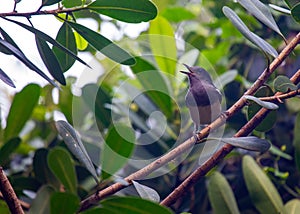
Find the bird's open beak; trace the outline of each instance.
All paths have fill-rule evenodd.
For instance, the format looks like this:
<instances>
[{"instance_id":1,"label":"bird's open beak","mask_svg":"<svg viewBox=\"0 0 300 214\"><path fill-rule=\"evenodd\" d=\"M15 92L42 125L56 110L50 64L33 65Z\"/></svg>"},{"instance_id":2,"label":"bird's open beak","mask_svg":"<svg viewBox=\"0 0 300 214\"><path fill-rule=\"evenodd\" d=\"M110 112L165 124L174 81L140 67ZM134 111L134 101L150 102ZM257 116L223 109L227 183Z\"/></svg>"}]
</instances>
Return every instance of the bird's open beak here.
<instances>
[{"instance_id":1,"label":"bird's open beak","mask_svg":"<svg viewBox=\"0 0 300 214\"><path fill-rule=\"evenodd\" d=\"M182 64L188 69L189 72L185 71L181 71L179 72L183 73L187 75L191 75L193 72L191 68L191 67L186 64Z\"/></svg>"}]
</instances>

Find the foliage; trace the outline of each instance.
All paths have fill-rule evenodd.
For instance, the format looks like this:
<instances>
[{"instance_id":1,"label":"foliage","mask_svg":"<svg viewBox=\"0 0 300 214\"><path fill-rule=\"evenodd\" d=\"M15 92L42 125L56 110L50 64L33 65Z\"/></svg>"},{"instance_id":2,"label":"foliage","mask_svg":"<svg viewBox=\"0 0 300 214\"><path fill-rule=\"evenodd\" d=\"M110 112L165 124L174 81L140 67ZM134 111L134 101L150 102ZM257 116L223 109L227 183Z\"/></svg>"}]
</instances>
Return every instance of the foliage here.
<instances>
[{"instance_id":1,"label":"foliage","mask_svg":"<svg viewBox=\"0 0 300 214\"><path fill-rule=\"evenodd\" d=\"M0 52L15 58L48 81L51 85L41 86L31 83L12 96L9 112L1 119L0 136L0 164L4 168L19 199L28 202L29 213L55 213L59 212L108 213L166 213L179 212L202 213L212 212L243 213L271 212L292 213L299 205L299 186L300 152L299 141L300 114L298 92L300 87L289 79L299 66L299 48L294 49L287 60L271 75L255 94L244 94L264 70L269 71L270 63L295 36L299 30L299 5L293 1L270 1L266 4L256 0L241 0L237 3L217 1L193 1L186 4L182 1L170 0L161 1L157 0L122 1L112 0L81 1L65 0L43 0L38 10L34 12L17 13L19 2L15 0L15 11L10 13L0 13L0 18L11 25L16 25L33 34L41 61L51 76L25 55L5 28L0 26ZM133 177L132 173L150 165L180 145L193 134L192 122L184 101L188 85L180 71L185 68L182 63L204 67L212 76L216 86L224 93L223 110L227 109L240 99L244 99L248 105L228 120L226 125L211 133L204 142L179 154L162 167L158 167L141 177ZM181 199L167 209L157 203L163 199L215 153L224 143L238 147L205 177L190 189L186 189ZM54 16L61 25L55 39L38 29L31 21L31 16L42 16L46 14ZM253 131L252 136L237 138L231 137L248 121L263 107L271 112ZM82 207L92 194L113 185L121 185L124 189L115 196L95 201L96 207ZM95 80L87 70L80 76L66 78L66 72L75 66L77 62L92 70L95 64L101 66L102 72ZM124 26L149 21L149 26L135 39L124 32ZM114 26L122 36L121 41L112 41L103 35L103 24ZM9 74L14 71L2 70L0 63L0 79L11 88L17 86ZM296 92L293 98L283 102L279 97L272 99L273 95L283 95L291 92ZM84 24L83 18L99 24L99 32ZM81 53L89 53L92 57L92 63L81 59ZM78 88L79 94L74 91L82 79L88 79L88 83ZM0 203L0 210L7 210L6 203ZM22 21L13 17L17 15L23 17ZM58 111L63 116L56 118Z\"/></svg>"}]
</instances>

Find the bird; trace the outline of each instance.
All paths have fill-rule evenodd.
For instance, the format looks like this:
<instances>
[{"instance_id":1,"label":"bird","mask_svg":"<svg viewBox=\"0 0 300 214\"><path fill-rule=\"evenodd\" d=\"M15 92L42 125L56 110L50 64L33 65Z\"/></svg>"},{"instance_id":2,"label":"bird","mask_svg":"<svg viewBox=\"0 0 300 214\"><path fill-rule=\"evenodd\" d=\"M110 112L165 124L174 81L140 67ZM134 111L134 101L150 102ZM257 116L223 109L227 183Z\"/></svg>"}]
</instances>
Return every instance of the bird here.
<instances>
[{"instance_id":1,"label":"bird","mask_svg":"<svg viewBox=\"0 0 300 214\"><path fill-rule=\"evenodd\" d=\"M213 83L212 79L210 75L204 68L196 66L190 66L183 64L189 71L180 71L188 76L189 86L185 99L186 106L189 108L190 115L194 123L195 133L197 133L201 127L206 126L216 119L217 117L221 115L221 109L222 95L220 91Z\"/></svg>"}]
</instances>

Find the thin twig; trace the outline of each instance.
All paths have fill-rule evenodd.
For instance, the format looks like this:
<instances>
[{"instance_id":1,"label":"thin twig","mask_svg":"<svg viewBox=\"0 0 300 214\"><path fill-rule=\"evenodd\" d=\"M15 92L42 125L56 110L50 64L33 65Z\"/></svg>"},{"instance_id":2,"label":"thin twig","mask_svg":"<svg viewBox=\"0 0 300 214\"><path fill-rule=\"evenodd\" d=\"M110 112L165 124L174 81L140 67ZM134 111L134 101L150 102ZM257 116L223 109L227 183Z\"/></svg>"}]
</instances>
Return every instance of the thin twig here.
<instances>
[{"instance_id":1,"label":"thin twig","mask_svg":"<svg viewBox=\"0 0 300 214\"><path fill-rule=\"evenodd\" d=\"M9 181L4 172L2 167L0 167L0 191L1 191L6 202L12 214L24 214L24 212L14 191Z\"/></svg>"},{"instance_id":2,"label":"thin twig","mask_svg":"<svg viewBox=\"0 0 300 214\"><path fill-rule=\"evenodd\" d=\"M196 170L188 177L174 190L159 204L166 206L169 206L175 202L179 198L183 195L186 189L194 185L198 180L204 176L220 161L235 148L231 144L226 144L220 149L202 165ZM244 125L233 137L240 137L249 135L254 129L259 124L260 124L270 111L269 109L262 108L259 112ZM270 66L269 71L265 70L269 73L268 75L262 74L262 76L269 76L275 69L291 52L297 45L300 41L300 32L298 34L273 62ZM293 83L298 84L300 77L300 70L298 70L294 76L290 79ZM249 90L254 93L250 88L244 95L250 95ZM265 79L259 78L261 83L267 80ZM274 96L278 96L282 93L278 92Z\"/></svg>"},{"instance_id":3,"label":"thin twig","mask_svg":"<svg viewBox=\"0 0 300 214\"><path fill-rule=\"evenodd\" d=\"M295 90L285 93L280 93L277 95L275 95L267 97L259 97L259 99L263 101L267 101L271 102L272 101L276 101L281 102L281 100L286 99L293 97L294 97L300 94L300 89L296 90Z\"/></svg>"},{"instance_id":4,"label":"thin twig","mask_svg":"<svg viewBox=\"0 0 300 214\"><path fill-rule=\"evenodd\" d=\"M154 171L167 163L180 155L184 152L193 147L195 143L195 136L193 136L163 156L141 169L125 178L125 180L130 184L132 180L136 180L144 178L148 175ZM297 45L300 40L300 32L282 51L276 59L270 64L270 69L266 69L258 79L253 85L244 95L251 95L255 93L264 83L272 73L284 60ZM96 204L102 199L117 192L127 186L120 183L116 183L90 196L81 202L81 206L80 211L83 211ZM198 140L200 140L207 136L211 130L213 130L217 128L225 123L227 118L231 116L242 108L246 103L246 99L241 98L229 109L228 109L226 114L216 119L213 123L209 125L205 128L199 133L197 135ZM234 148L227 144L222 148L225 152L216 152L220 154L220 155L216 157L222 158L221 156L224 155L223 157L227 154ZM204 164L207 168L209 171L216 163L212 160L212 156L210 165ZM170 204L178 198L178 196L176 196L175 200L171 200ZM228 150L228 153L226 151Z\"/></svg>"}]
</instances>

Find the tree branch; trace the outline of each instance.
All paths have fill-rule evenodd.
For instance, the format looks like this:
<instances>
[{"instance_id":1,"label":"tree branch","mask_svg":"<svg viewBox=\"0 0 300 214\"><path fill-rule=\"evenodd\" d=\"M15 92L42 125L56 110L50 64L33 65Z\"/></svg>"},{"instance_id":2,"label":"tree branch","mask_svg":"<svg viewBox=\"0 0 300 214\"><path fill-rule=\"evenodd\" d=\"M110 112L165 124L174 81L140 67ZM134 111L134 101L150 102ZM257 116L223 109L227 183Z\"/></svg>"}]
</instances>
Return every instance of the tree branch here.
<instances>
[{"instance_id":1,"label":"tree branch","mask_svg":"<svg viewBox=\"0 0 300 214\"><path fill-rule=\"evenodd\" d=\"M23 211L18 199L9 181L4 172L2 167L0 167L0 191L1 191L6 202L12 214L24 214L24 211Z\"/></svg>"},{"instance_id":2,"label":"tree branch","mask_svg":"<svg viewBox=\"0 0 300 214\"><path fill-rule=\"evenodd\" d=\"M183 153L195 145L196 142L195 139L200 140L208 136L209 132L219 127L225 123L226 119L230 117L240 110L246 104L247 100L242 97L230 108L227 110L226 114L219 117L212 123L202 130L194 136L188 139L177 147L170 151L166 154L143 168L125 178L125 179L129 184L133 180L141 179L145 177L154 171L167 163ZM265 69L261 75L249 90L244 95L251 95L255 93L264 83L268 78L274 71L284 60L298 44L300 40L300 32L295 37L282 51L276 59L270 65L269 69ZM120 183L116 183L92 195L81 202L81 206L80 211L86 210L88 208L98 203L102 199L117 192L118 191L126 187L126 186ZM200 170L202 173L200 177L210 170L214 165L233 149L233 147L227 144L207 161ZM178 193L177 188L176 188L170 197L168 197L167 201L164 200L162 204L167 205L171 204L179 197L176 193ZM198 177L194 177L194 172L189 178L195 182L198 180ZM180 187L187 185L191 182L184 182ZM246 127L245 131L250 131L250 129ZM175 196L174 198L174 193L175 192Z\"/></svg>"}]
</instances>

